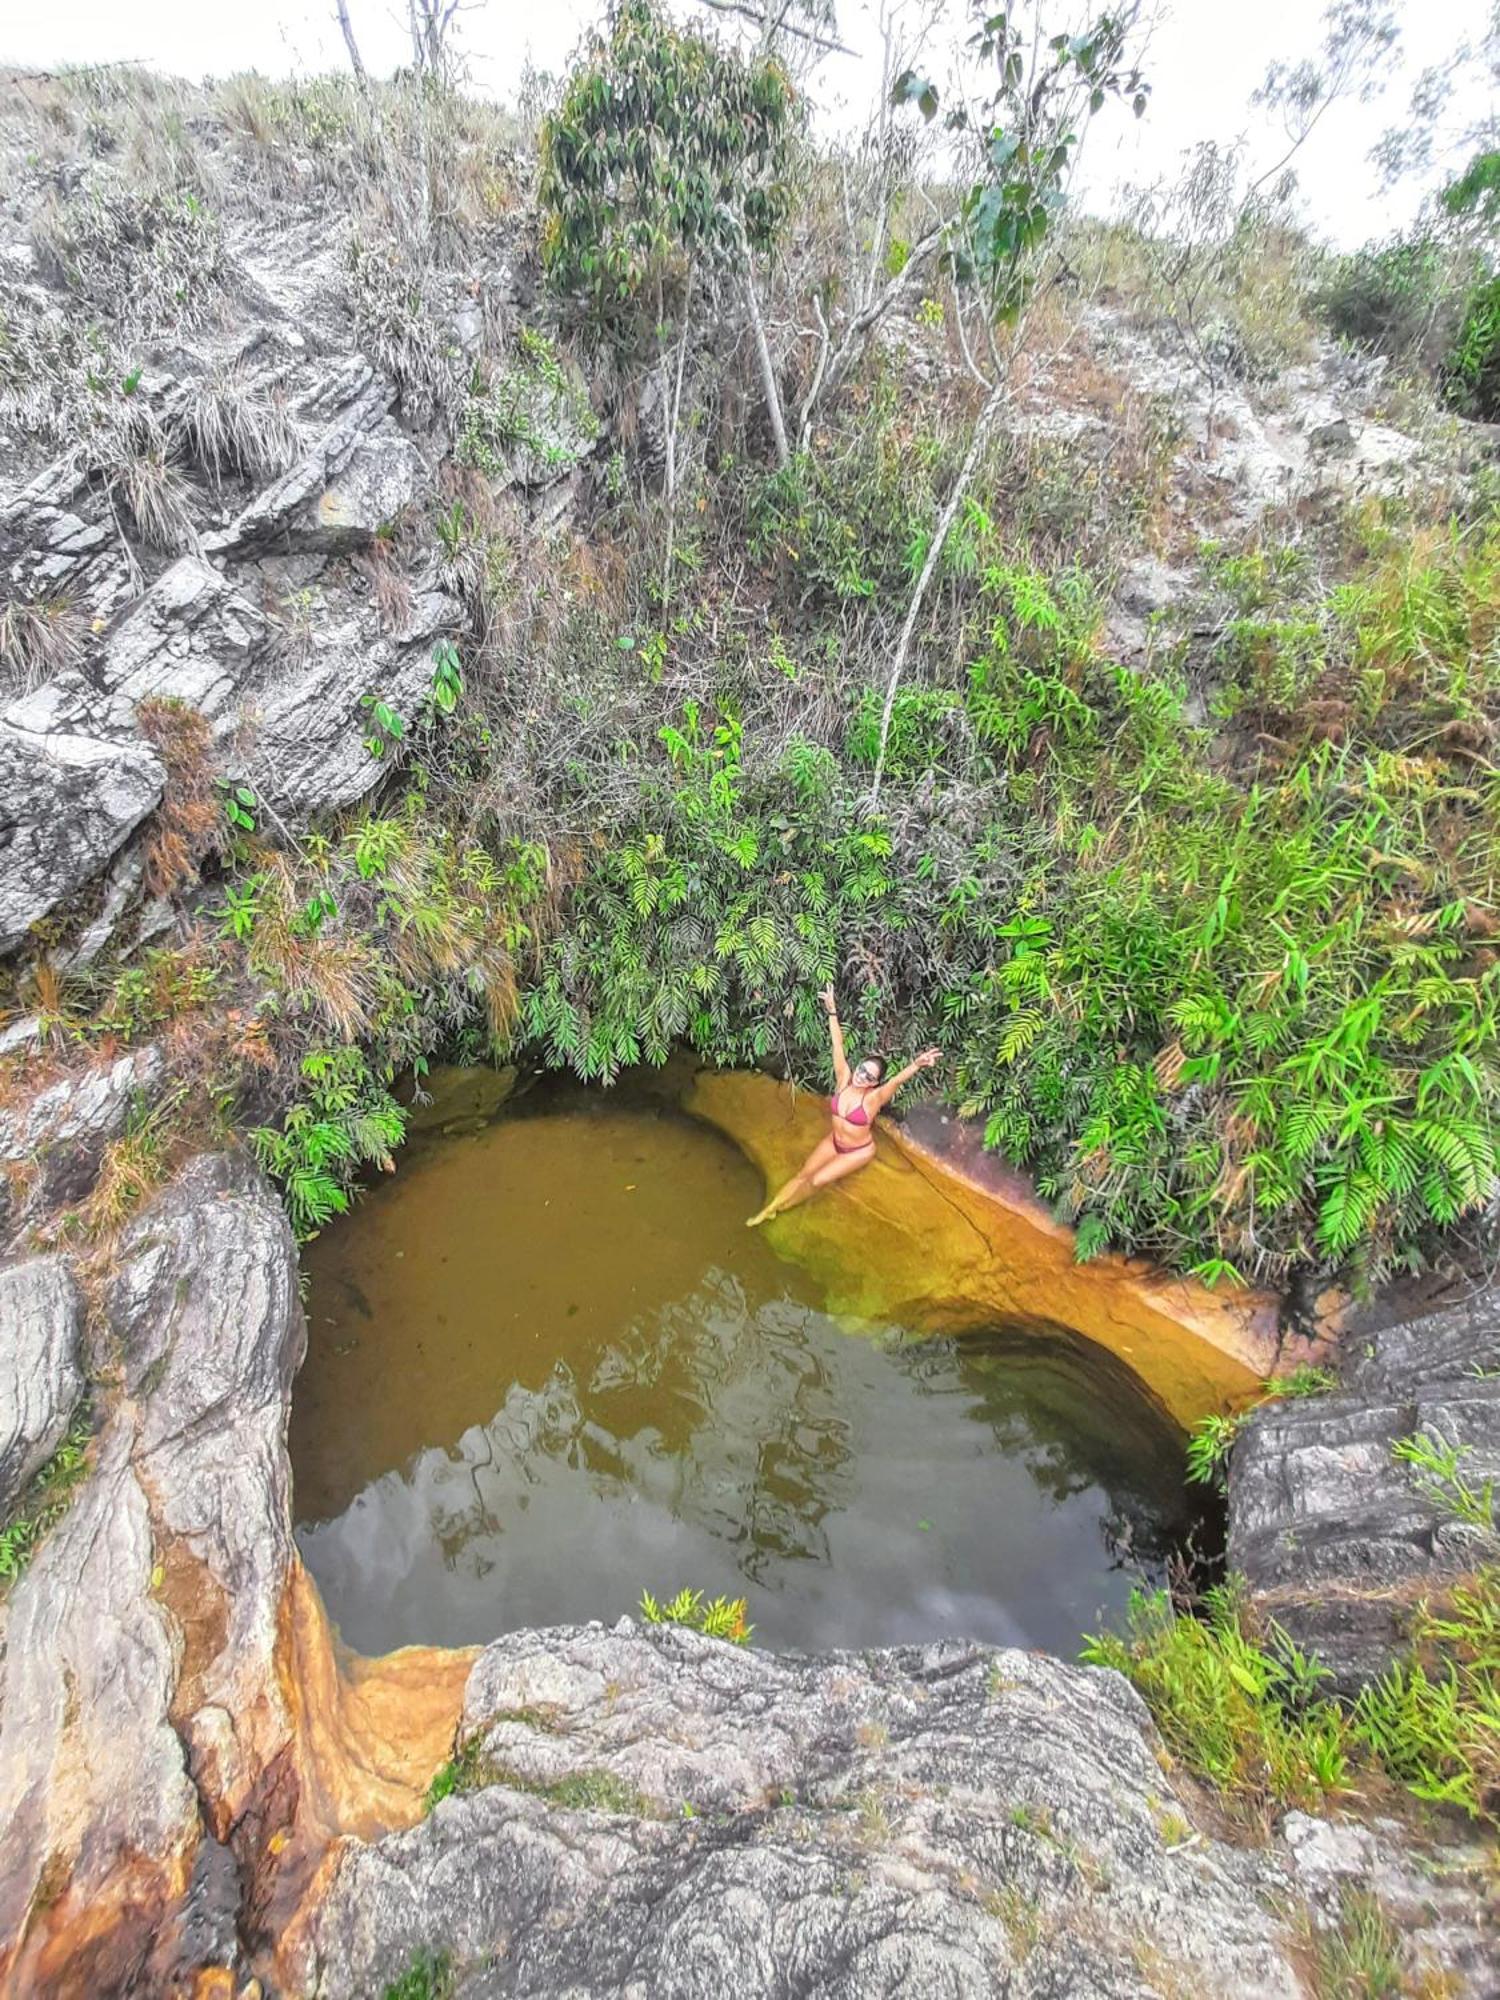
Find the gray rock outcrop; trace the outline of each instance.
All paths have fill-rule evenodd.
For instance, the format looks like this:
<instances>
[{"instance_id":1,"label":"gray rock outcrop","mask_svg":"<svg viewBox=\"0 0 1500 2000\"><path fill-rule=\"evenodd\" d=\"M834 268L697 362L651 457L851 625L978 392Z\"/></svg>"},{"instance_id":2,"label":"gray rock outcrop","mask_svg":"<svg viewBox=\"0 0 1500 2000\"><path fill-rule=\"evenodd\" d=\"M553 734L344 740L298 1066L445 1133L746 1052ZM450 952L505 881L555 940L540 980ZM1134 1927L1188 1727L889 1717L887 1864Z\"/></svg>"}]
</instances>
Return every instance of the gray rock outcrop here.
<instances>
[{"instance_id":1,"label":"gray rock outcrop","mask_svg":"<svg viewBox=\"0 0 1500 2000\"><path fill-rule=\"evenodd\" d=\"M1354 1694L1403 1648L1403 1621L1421 1597L1500 1554L1494 1531L1459 1518L1439 1482L1393 1455L1397 1441L1422 1435L1461 1452L1457 1472L1476 1492L1500 1477L1500 1299L1488 1292L1464 1306L1391 1326L1351 1345L1339 1393L1303 1400L1279 1400L1256 1411L1234 1449L1230 1479L1229 1566L1247 1577L1260 1609L1277 1620L1300 1646L1317 1651L1341 1691Z\"/></svg>"},{"instance_id":2,"label":"gray rock outcrop","mask_svg":"<svg viewBox=\"0 0 1500 2000\"><path fill-rule=\"evenodd\" d=\"M11 951L25 939L29 929L92 882L160 799L165 775L156 753L145 742L95 734L68 725L42 734L7 716L0 719L0 953Z\"/></svg>"},{"instance_id":3,"label":"gray rock outcrop","mask_svg":"<svg viewBox=\"0 0 1500 2000\"><path fill-rule=\"evenodd\" d=\"M219 1913L210 1923L193 1885L206 1869L234 1867L215 1843L234 1839L293 1731L273 1659L277 1614L292 1557L283 1423L304 1336L293 1243L278 1201L245 1157L199 1156L141 1216L122 1241L106 1309L127 1379L103 1426L89 1479L0 1610L0 1820L7 1832L0 1878L0 1990L100 1994L167 1991L182 1965L234 1955L233 1896L206 1899ZM47 1282L50 1262L19 1266L10 1282Z\"/></svg>"},{"instance_id":4,"label":"gray rock outcrop","mask_svg":"<svg viewBox=\"0 0 1500 2000\"><path fill-rule=\"evenodd\" d=\"M81 1337L83 1307L81 1293L66 1263L60 1258L39 1258L0 1268L0 1518L9 1512L29 1481L46 1464L63 1439L82 1392Z\"/></svg>"},{"instance_id":5,"label":"gray rock outcrop","mask_svg":"<svg viewBox=\"0 0 1500 2000\"><path fill-rule=\"evenodd\" d=\"M143 1104L163 1073L160 1050L149 1045L45 1084L23 1105L0 1113L0 1238L18 1233L26 1224L61 1206L82 1200L94 1182L107 1145L124 1131L134 1109Z\"/></svg>"},{"instance_id":6,"label":"gray rock outcrop","mask_svg":"<svg viewBox=\"0 0 1500 2000\"><path fill-rule=\"evenodd\" d=\"M463 1994L735 1996L1134 1995L1155 1991L1167 1969L1191 1989L1249 2000L1301 1990L1279 1930L1256 1893L1279 1879L1275 1860L1185 1836L1144 1705L1120 1677L1014 1651L955 1644L799 1659L624 1622L512 1636L486 1649L470 1675L464 1718L491 1784L445 1801L410 1833L336 1850L289 1966L294 1982L335 1999L377 1993L421 1953L451 1955Z\"/></svg>"}]
</instances>

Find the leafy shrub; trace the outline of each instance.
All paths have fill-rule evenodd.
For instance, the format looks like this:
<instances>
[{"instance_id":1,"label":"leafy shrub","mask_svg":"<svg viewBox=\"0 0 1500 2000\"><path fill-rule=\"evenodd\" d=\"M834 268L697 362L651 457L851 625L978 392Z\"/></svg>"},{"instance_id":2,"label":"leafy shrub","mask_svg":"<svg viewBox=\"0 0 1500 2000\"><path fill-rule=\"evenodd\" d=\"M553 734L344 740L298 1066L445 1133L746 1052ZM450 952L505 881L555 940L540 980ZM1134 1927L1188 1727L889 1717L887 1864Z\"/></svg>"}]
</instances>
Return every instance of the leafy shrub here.
<instances>
[{"instance_id":1,"label":"leafy shrub","mask_svg":"<svg viewBox=\"0 0 1500 2000\"><path fill-rule=\"evenodd\" d=\"M1485 421L1500 420L1500 275L1475 286L1465 298L1462 318L1444 362L1444 383L1447 400L1466 416Z\"/></svg>"},{"instance_id":2,"label":"leafy shrub","mask_svg":"<svg viewBox=\"0 0 1500 2000\"><path fill-rule=\"evenodd\" d=\"M743 248L769 249L789 210L786 150L793 104L792 88L779 63L765 57L747 59L690 30L678 29L645 0L625 0L614 12L609 38L593 37L587 61L572 75L557 112L542 122L540 195L544 213L543 262L558 290L581 294L603 321L618 328L641 298L652 299L659 320L661 285L680 280L684 265L735 261Z\"/></svg>"},{"instance_id":3,"label":"leafy shrub","mask_svg":"<svg viewBox=\"0 0 1500 2000\"><path fill-rule=\"evenodd\" d=\"M1091 1635L1081 1655L1087 1663L1119 1669L1139 1687L1172 1754L1217 1787L1231 1805L1261 1822L1291 1804L1317 1808L1335 1795L1357 1792L1365 1774L1395 1780L1422 1798L1455 1806L1476 1819L1500 1819L1500 1573L1490 1569L1453 1588L1445 1604L1421 1606L1414 1623L1415 1655L1365 1690L1351 1712L1316 1692L1324 1670L1297 1649L1273 1622L1262 1635L1252 1635L1235 1582L1206 1591L1198 1617L1177 1612L1165 1591L1133 1594L1125 1634Z\"/></svg>"},{"instance_id":4,"label":"leafy shrub","mask_svg":"<svg viewBox=\"0 0 1500 2000\"><path fill-rule=\"evenodd\" d=\"M1457 1806L1472 1818L1500 1819L1500 1571L1483 1571L1470 1585L1453 1588L1447 1606L1422 1605L1415 1622L1416 1657L1394 1665L1388 1674L1363 1692L1353 1714L1352 1732L1390 1774L1423 1799Z\"/></svg>"},{"instance_id":5,"label":"leafy shrub","mask_svg":"<svg viewBox=\"0 0 1500 2000\"><path fill-rule=\"evenodd\" d=\"M1335 260L1311 298L1314 308L1336 335L1397 361L1417 353L1433 360L1444 345L1443 322L1448 313L1453 277L1451 260L1443 245L1432 235L1418 234L1377 246L1367 246Z\"/></svg>"},{"instance_id":6,"label":"leafy shrub","mask_svg":"<svg viewBox=\"0 0 1500 2000\"><path fill-rule=\"evenodd\" d=\"M304 1091L285 1113L280 1128L259 1127L250 1135L262 1165L283 1183L288 1208L299 1235L312 1235L334 1215L348 1209L348 1182L362 1164L392 1167L391 1150L404 1136L404 1111L372 1075L361 1049L347 1047L309 1051L300 1064Z\"/></svg>"},{"instance_id":7,"label":"leafy shrub","mask_svg":"<svg viewBox=\"0 0 1500 2000\"><path fill-rule=\"evenodd\" d=\"M597 434L598 425L585 395L567 378L550 344L533 334L519 346L515 360L498 371L485 389L470 393L462 412L455 452L459 464L476 468L491 476L502 475L532 482L573 467L585 443Z\"/></svg>"}]
</instances>

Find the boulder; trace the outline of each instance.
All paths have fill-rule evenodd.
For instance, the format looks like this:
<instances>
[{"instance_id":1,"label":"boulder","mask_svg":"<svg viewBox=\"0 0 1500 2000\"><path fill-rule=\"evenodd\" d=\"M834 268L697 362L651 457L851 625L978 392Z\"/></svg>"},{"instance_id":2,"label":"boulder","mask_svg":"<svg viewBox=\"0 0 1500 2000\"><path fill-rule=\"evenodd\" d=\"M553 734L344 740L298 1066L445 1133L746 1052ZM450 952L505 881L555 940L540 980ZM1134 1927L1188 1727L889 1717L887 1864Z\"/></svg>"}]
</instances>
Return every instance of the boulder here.
<instances>
[{"instance_id":1,"label":"boulder","mask_svg":"<svg viewBox=\"0 0 1500 2000\"><path fill-rule=\"evenodd\" d=\"M1495 1533L1458 1517L1438 1482L1393 1455L1397 1441L1422 1434L1460 1450L1459 1474L1476 1490L1500 1478L1500 1295L1487 1291L1460 1307L1393 1325L1353 1344L1338 1394L1270 1403L1254 1412L1234 1449L1230 1472L1229 1565L1248 1579L1257 1607L1323 1660L1339 1690L1353 1695L1404 1647L1404 1621L1417 1600L1500 1553Z\"/></svg>"},{"instance_id":2,"label":"boulder","mask_svg":"<svg viewBox=\"0 0 1500 2000\"><path fill-rule=\"evenodd\" d=\"M82 1391L81 1349L82 1297L67 1265L60 1258L38 1258L0 1268L0 1517L8 1513L28 1483L62 1442Z\"/></svg>"},{"instance_id":3,"label":"boulder","mask_svg":"<svg viewBox=\"0 0 1500 2000\"><path fill-rule=\"evenodd\" d=\"M512 1635L485 1650L470 1676L464 1719L482 1788L449 1798L409 1833L336 1848L281 1954L285 1984L338 1999L380 1991L422 1954L449 1953L462 1995L784 1996L1140 1994L1168 1970L1188 1991L1291 1998L1302 1990L1277 1925L1255 1893L1278 1878L1274 1860L1189 1836L1161 1768L1161 1750L1141 1701L1121 1678L1023 1653L954 1643L813 1658L782 1657L631 1622Z\"/></svg>"},{"instance_id":4,"label":"boulder","mask_svg":"<svg viewBox=\"0 0 1500 2000\"><path fill-rule=\"evenodd\" d=\"M40 735L6 717L0 721L0 953L11 951L25 939L27 931L95 878L161 798L164 780L163 765L148 744L68 729Z\"/></svg>"},{"instance_id":5,"label":"boulder","mask_svg":"<svg viewBox=\"0 0 1500 2000\"><path fill-rule=\"evenodd\" d=\"M227 529L204 539L204 550L211 554L242 553L265 546L335 553L361 548L418 497L427 480L422 455L388 415L393 393L364 361L352 356L345 367L322 381L298 411L305 416L334 414L319 439L294 467L258 494Z\"/></svg>"},{"instance_id":6,"label":"boulder","mask_svg":"<svg viewBox=\"0 0 1500 2000\"><path fill-rule=\"evenodd\" d=\"M197 1796L168 1714L181 1640L152 1586L155 1551L147 1497L130 1462L131 1422L124 1412L106 1430L92 1475L6 1604L0 1675L0 1823L5 1826L5 1865L0 1871L0 1988L13 1993L108 1994L168 1991L163 1974L175 1955L174 1935L203 1841Z\"/></svg>"},{"instance_id":7,"label":"boulder","mask_svg":"<svg viewBox=\"0 0 1500 2000\"><path fill-rule=\"evenodd\" d=\"M149 1046L47 1083L24 1104L0 1113L0 1233L13 1233L53 1209L82 1200L91 1189L107 1144L122 1133L134 1109L143 1102L162 1074L161 1051Z\"/></svg>"}]
</instances>

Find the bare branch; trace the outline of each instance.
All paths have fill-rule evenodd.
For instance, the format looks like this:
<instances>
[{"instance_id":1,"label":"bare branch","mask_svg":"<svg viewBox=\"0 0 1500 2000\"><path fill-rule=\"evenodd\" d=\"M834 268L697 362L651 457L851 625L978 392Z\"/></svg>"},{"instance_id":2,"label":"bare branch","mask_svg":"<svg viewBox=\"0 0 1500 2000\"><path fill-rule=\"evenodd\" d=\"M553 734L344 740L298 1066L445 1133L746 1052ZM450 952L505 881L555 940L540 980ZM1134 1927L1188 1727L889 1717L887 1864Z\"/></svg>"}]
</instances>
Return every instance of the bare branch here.
<instances>
[{"instance_id":1,"label":"bare branch","mask_svg":"<svg viewBox=\"0 0 1500 2000\"><path fill-rule=\"evenodd\" d=\"M787 11L784 7L774 30L793 36L823 51L854 55L858 52L841 42L821 35L814 30L788 21L785 17ZM698 0L701 4L716 12L740 16L753 22L764 29L767 17L765 10L745 3L745 0Z\"/></svg>"}]
</instances>

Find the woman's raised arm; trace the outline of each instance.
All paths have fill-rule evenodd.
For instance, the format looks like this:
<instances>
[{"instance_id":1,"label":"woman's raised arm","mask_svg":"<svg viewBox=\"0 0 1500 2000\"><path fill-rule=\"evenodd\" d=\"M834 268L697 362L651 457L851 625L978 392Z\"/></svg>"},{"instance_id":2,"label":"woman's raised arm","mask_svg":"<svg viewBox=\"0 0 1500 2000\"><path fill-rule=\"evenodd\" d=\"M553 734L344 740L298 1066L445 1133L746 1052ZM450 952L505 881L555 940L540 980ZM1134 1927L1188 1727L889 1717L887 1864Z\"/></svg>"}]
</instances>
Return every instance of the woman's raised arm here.
<instances>
[{"instance_id":1,"label":"woman's raised arm","mask_svg":"<svg viewBox=\"0 0 1500 2000\"><path fill-rule=\"evenodd\" d=\"M914 1061L888 1079L875 1090L868 1093L867 1102L872 1101L878 1109L883 1109L896 1095L902 1087L918 1073L934 1066L941 1058L941 1050L934 1046L922 1051Z\"/></svg>"},{"instance_id":2,"label":"woman's raised arm","mask_svg":"<svg viewBox=\"0 0 1500 2000\"><path fill-rule=\"evenodd\" d=\"M828 1018L834 1070L837 1090L842 1091L850 1081L851 1073L846 1057L834 990L831 985L822 990L820 996Z\"/></svg>"}]
</instances>

